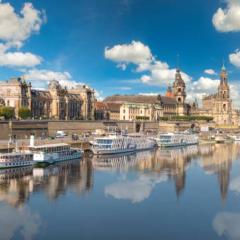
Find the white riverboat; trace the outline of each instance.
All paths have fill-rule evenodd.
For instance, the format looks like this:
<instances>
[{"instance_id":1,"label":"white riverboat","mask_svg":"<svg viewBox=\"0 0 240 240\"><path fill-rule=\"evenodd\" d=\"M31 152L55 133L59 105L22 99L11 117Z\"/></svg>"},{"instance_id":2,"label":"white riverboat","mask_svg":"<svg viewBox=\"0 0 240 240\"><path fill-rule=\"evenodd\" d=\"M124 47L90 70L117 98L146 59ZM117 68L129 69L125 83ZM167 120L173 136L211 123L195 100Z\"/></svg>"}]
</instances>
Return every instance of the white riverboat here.
<instances>
[{"instance_id":1,"label":"white riverboat","mask_svg":"<svg viewBox=\"0 0 240 240\"><path fill-rule=\"evenodd\" d=\"M240 135L233 135L229 137L234 141L235 141L239 142L240 140Z\"/></svg>"},{"instance_id":2,"label":"white riverboat","mask_svg":"<svg viewBox=\"0 0 240 240\"><path fill-rule=\"evenodd\" d=\"M91 142L92 146L92 150L93 154L97 155L112 154L125 153L137 151L146 150L154 148L156 144L154 140L147 138L143 136L131 136L113 135L109 135L111 136L103 137L98 137L94 139L95 140Z\"/></svg>"},{"instance_id":3,"label":"white riverboat","mask_svg":"<svg viewBox=\"0 0 240 240\"><path fill-rule=\"evenodd\" d=\"M48 144L40 145L34 145L34 136L30 136L30 143L29 150L33 155L33 160L38 163L53 163L61 161L65 161L70 160L77 159L81 158L83 154L83 150L71 148L69 144L63 143Z\"/></svg>"},{"instance_id":4,"label":"white riverboat","mask_svg":"<svg viewBox=\"0 0 240 240\"><path fill-rule=\"evenodd\" d=\"M29 166L34 164L33 158L33 154L29 152L12 152L10 153L1 153L0 156L0 168L14 168L18 167Z\"/></svg>"},{"instance_id":5,"label":"white riverboat","mask_svg":"<svg viewBox=\"0 0 240 240\"><path fill-rule=\"evenodd\" d=\"M199 143L199 140L198 135L189 133L166 133L162 134L159 134L157 138L155 138L156 141L158 146L161 147L177 147L182 146L195 145Z\"/></svg>"}]
</instances>

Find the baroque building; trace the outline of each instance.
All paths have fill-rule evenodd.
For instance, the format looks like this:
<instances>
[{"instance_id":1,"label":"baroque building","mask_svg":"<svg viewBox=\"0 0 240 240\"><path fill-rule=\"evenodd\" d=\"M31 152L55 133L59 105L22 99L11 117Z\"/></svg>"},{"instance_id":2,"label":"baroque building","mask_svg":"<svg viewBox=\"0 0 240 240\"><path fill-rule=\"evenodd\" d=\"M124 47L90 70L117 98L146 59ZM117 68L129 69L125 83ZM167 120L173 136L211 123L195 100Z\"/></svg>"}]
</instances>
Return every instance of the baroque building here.
<instances>
[{"instance_id":1,"label":"baroque building","mask_svg":"<svg viewBox=\"0 0 240 240\"><path fill-rule=\"evenodd\" d=\"M95 99L93 90L86 86L78 86L73 89L67 89L61 86L58 81L54 80L50 81L49 85L47 90L32 89L31 83L27 83L24 79L20 78L14 78L7 81L0 83L0 104L6 106L13 107L15 110L15 115L18 119L18 112L20 108L25 107L30 109L32 114L32 118L37 119L56 119L63 120L86 119L94 119L94 105Z\"/></svg>"},{"instance_id":2,"label":"baroque building","mask_svg":"<svg viewBox=\"0 0 240 240\"><path fill-rule=\"evenodd\" d=\"M184 80L183 80L179 69L176 69L175 80L172 87L169 86L165 95L166 96L160 95L148 96L150 95L115 95L105 98L104 103L109 104L118 104L119 106L118 110L119 116L118 120L141 120L158 121L162 117L169 117L179 115L184 115L189 113L188 108L189 105L185 103L186 95L186 88Z\"/></svg>"},{"instance_id":3,"label":"baroque building","mask_svg":"<svg viewBox=\"0 0 240 240\"><path fill-rule=\"evenodd\" d=\"M233 125L238 126L239 124L239 119L240 115L239 111L234 109L233 107L228 80L228 75L225 67L223 64L223 66L220 73L220 82L219 84L217 93L206 96L203 97L202 102L202 108L196 108L195 112L193 109L193 114L200 115L210 116L213 117L214 122L219 125Z\"/></svg>"}]
</instances>

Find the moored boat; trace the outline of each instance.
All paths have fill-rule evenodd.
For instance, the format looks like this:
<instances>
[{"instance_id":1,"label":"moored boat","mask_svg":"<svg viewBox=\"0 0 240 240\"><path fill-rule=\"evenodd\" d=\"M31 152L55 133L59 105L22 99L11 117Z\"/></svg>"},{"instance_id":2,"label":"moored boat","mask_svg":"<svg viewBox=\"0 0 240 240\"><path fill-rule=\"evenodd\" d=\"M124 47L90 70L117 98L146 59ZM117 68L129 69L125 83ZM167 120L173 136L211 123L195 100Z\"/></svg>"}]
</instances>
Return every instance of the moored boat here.
<instances>
[{"instance_id":1,"label":"moored boat","mask_svg":"<svg viewBox=\"0 0 240 240\"><path fill-rule=\"evenodd\" d=\"M216 135L215 138L215 142L218 143L223 143L227 140L226 139L223 135Z\"/></svg>"},{"instance_id":2,"label":"moored boat","mask_svg":"<svg viewBox=\"0 0 240 240\"><path fill-rule=\"evenodd\" d=\"M161 147L177 147L182 146L195 145L199 143L199 140L198 135L194 134L186 133L162 133L164 134L159 134L157 138L155 138L156 141L158 146Z\"/></svg>"},{"instance_id":3,"label":"moored boat","mask_svg":"<svg viewBox=\"0 0 240 240\"><path fill-rule=\"evenodd\" d=\"M240 141L240 135L234 135L230 136L231 139L235 141Z\"/></svg>"},{"instance_id":4,"label":"moored boat","mask_svg":"<svg viewBox=\"0 0 240 240\"><path fill-rule=\"evenodd\" d=\"M63 143L48 144L40 145L34 145L34 136L31 136L30 141L29 151L33 154L33 160L38 163L55 163L55 162L71 160L81 158L83 155L83 151L79 149L75 149L70 146L69 144Z\"/></svg>"},{"instance_id":5,"label":"moored boat","mask_svg":"<svg viewBox=\"0 0 240 240\"><path fill-rule=\"evenodd\" d=\"M151 149L155 147L155 141L151 139L147 138L143 136L133 136L113 135L109 135L111 136L104 137L100 137L96 138L91 142L92 146L92 150L93 154L97 155L112 154L126 153L131 152L144 150Z\"/></svg>"},{"instance_id":6,"label":"moored boat","mask_svg":"<svg viewBox=\"0 0 240 240\"><path fill-rule=\"evenodd\" d=\"M0 168L13 168L26 166L33 165L34 163L33 158L33 154L29 152L12 152L10 153L1 153L0 156Z\"/></svg>"}]
</instances>

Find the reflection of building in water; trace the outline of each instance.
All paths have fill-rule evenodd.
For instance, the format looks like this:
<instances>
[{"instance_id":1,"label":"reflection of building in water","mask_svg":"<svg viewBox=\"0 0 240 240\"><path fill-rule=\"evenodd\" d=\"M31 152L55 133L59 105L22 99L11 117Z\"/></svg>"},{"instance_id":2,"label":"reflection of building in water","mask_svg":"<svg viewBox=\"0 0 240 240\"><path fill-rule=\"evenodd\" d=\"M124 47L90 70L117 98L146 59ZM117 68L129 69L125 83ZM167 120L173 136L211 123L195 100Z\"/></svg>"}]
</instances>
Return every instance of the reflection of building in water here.
<instances>
[{"instance_id":1,"label":"reflection of building in water","mask_svg":"<svg viewBox=\"0 0 240 240\"><path fill-rule=\"evenodd\" d=\"M143 161L148 160L154 156L154 151L145 151L141 152L127 154L111 155L100 156L94 155L93 159L92 160L94 168L98 170L121 170L126 171L131 168L135 167Z\"/></svg>"},{"instance_id":2,"label":"reflection of building in water","mask_svg":"<svg viewBox=\"0 0 240 240\"><path fill-rule=\"evenodd\" d=\"M230 177L230 173L233 161L239 158L240 154L240 149L238 145L236 144L230 144L226 145L221 144L217 145L212 145L212 152L213 153L202 156L201 165L207 173L212 174L217 174L222 200L225 200L227 196L228 189Z\"/></svg>"},{"instance_id":3,"label":"reflection of building in water","mask_svg":"<svg viewBox=\"0 0 240 240\"><path fill-rule=\"evenodd\" d=\"M12 169L4 171L0 171L0 179L1 183L0 188L0 201L4 201L13 206L17 207L23 205L30 196L30 193L36 191L44 191L49 199L55 199L70 188L73 191L79 194L82 194L86 192L91 190L93 185L93 177L92 166L91 161L82 161L76 160L74 161L62 162L58 164L51 166L47 168L35 168L29 167Z\"/></svg>"},{"instance_id":4,"label":"reflection of building in water","mask_svg":"<svg viewBox=\"0 0 240 240\"><path fill-rule=\"evenodd\" d=\"M167 175L170 180L173 179L175 183L177 197L182 192L185 186L186 170L187 167L191 160L191 156L192 157L199 153L198 152L198 147L196 146L187 146L189 147L182 148L162 149L158 149L155 154L155 156L147 161L142 161L140 165L138 167L142 170L146 170L146 169L164 174L168 174Z\"/></svg>"},{"instance_id":5,"label":"reflection of building in water","mask_svg":"<svg viewBox=\"0 0 240 240\"><path fill-rule=\"evenodd\" d=\"M53 165L47 168L35 168L33 171L33 179L34 187L39 188L45 192L49 199L56 199L69 188L74 191L80 194L90 190L93 186L92 177L92 167L90 161L83 161L76 160L72 161L63 162L57 165Z\"/></svg>"},{"instance_id":6,"label":"reflection of building in water","mask_svg":"<svg viewBox=\"0 0 240 240\"><path fill-rule=\"evenodd\" d=\"M150 151L143 152L139 152L135 154L131 155L110 156L94 157L93 162L94 168L98 169L102 169L121 170L127 170L131 168L134 168L140 171L149 171L154 172L160 176L165 176L167 175L169 179L174 179L176 188L177 195L179 195L183 189L185 185L185 170L187 166L190 161L190 158L198 153L198 146L189 146L189 147L174 149L160 149L156 151L148 152Z\"/></svg>"},{"instance_id":7,"label":"reflection of building in water","mask_svg":"<svg viewBox=\"0 0 240 240\"><path fill-rule=\"evenodd\" d=\"M31 166L26 166L28 167L16 168L8 169L4 169L0 170L0 201L6 202L13 206L17 207L18 206L22 206L24 203L29 197L30 192L32 191L32 187L30 183L32 172L33 167Z\"/></svg>"}]
</instances>

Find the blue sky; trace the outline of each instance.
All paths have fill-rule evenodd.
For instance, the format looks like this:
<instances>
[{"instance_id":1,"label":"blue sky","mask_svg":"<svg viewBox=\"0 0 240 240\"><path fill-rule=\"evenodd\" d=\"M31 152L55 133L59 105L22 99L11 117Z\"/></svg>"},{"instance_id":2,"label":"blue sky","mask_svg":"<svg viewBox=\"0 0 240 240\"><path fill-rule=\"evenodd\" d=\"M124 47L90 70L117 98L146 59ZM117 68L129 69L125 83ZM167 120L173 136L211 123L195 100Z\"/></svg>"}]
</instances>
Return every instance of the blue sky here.
<instances>
[{"instance_id":1,"label":"blue sky","mask_svg":"<svg viewBox=\"0 0 240 240\"><path fill-rule=\"evenodd\" d=\"M173 81L174 71L177 64L177 55L180 55L180 67L187 83L189 100L215 91L218 83L218 76L223 59L228 70L234 102L238 105L238 89L238 81L240 74L240 55L237 49L240 48L240 0L229 0L225 1L213 0L152 0L148 1L142 0L50 0L36 0L30 1L31 5L22 0L2 1L0 7L0 39L3 45L7 47L0 54L1 79L5 80L13 76L24 75L37 87L44 87L51 77L58 78L64 83L85 83L96 89L102 97L117 93L127 94L136 93L164 93L167 84ZM203 73L208 69L214 70L217 74L212 71L207 71L213 74ZM142 69L138 69L141 64L147 65ZM25 56L27 52L33 55ZM12 13L7 15L3 13L8 12ZM16 18L19 24L15 24ZM14 24L14 30L10 31ZM25 11L21 10L25 7ZM15 36L22 32L19 36Z\"/></svg>"}]
</instances>

